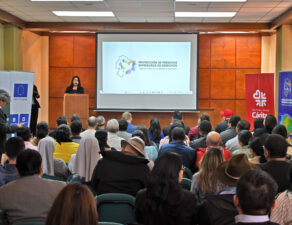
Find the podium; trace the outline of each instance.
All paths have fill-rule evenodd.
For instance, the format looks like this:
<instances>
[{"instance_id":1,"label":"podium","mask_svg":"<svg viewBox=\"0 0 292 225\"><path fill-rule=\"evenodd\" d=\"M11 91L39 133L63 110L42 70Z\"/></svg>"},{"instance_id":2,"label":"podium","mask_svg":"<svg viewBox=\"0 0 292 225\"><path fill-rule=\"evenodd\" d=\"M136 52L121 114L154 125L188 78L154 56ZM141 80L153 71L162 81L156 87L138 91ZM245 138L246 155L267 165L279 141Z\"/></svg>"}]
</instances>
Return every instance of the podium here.
<instances>
[{"instance_id":1,"label":"podium","mask_svg":"<svg viewBox=\"0 0 292 225\"><path fill-rule=\"evenodd\" d=\"M65 115L69 121L73 114L78 114L80 117L82 124L83 128L87 129L87 123L89 115L89 98L88 94L64 94L63 107L63 115Z\"/></svg>"}]
</instances>

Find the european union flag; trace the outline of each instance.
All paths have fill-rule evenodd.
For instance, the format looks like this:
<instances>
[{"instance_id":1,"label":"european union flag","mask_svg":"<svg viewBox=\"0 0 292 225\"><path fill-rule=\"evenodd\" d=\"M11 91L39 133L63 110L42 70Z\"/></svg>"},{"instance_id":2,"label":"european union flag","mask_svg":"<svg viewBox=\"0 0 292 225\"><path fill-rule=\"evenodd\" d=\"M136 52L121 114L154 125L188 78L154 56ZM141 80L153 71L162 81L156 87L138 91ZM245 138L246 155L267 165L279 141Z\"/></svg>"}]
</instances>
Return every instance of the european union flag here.
<instances>
[{"instance_id":1,"label":"european union flag","mask_svg":"<svg viewBox=\"0 0 292 225\"><path fill-rule=\"evenodd\" d=\"M19 123L23 123L25 125L23 126L28 126L28 124L29 114L20 114L19 121Z\"/></svg>"},{"instance_id":2,"label":"european union flag","mask_svg":"<svg viewBox=\"0 0 292 225\"><path fill-rule=\"evenodd\" d=\"M27 97L28 91L28 84L24 84L16 83L14 85L14 97Z\"/></svg>"}]
</instances>

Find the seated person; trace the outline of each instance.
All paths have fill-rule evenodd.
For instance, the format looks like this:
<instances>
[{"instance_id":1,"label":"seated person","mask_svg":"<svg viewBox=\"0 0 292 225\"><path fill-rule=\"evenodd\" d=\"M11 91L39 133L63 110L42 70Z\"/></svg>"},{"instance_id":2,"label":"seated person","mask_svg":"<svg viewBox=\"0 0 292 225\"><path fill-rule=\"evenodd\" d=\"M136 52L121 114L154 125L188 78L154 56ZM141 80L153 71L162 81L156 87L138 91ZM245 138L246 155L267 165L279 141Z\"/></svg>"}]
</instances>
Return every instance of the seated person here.
<instances>
[{"instance_id":1,"label":"seated person","mask_svg":"<svg viewBox=\"0 0 292 225\"><path fill-rule=\"evenodd\" d=\"M208 133L212 131L212 127L210 121L206 120L204 120L198 125L200 137L190 142L190 146L195 149L198 148L205 148L207 147L206 142L207 137Z\"/></svg>"},{"instance_id":2,"label":"seated person","mask_svg":"<svg viewBox=\"0 0 292 225\"><path fill-rule=\"evenodd\" d=\"M63 124L59 126L56 131L56 145L54 153L54 158L59 158L64 160L66 164L67 163L68 163L70 159L72 154L76 154L79 144L72 142L72 140L70 138L70 129L68 125Z\"/></svg>"},{"instance_id":3,"label":"seated person","mask_svg":"<svg viewBox=\"0 0 292 225\"><path fill-rule=\"evenodd\" d=\"M73 121L72 121L70 125L71 133L71 137L72 141L79 144L81 139L81 138L80 134L82 130L82 122L79 120L75 120Z\"/></svg>"},{"instance_id":4,"label":"seated person","mask_svg":"<svg viewBox=\"0 0 292 225\"><path fill-rule=\"evenodd\" d=\"M236 224L241 225L257 225L277 225L276 223L270 222L269 217L270 212L275 208L276 204L275 198L277 193L278 188L276 183L272 177L267 173L263 171L259 170L251 170L242 175L237 183L236 190L236 195L234 195L234 203L237 209L239 215L236 216L235 219Z\"/></svg>"},{"instance_id":5,"label":"seated person","mask_svg":"<svg viewBox=\"0 0 292 225\"><path fill-rule=\"evenodd\" d=\"M242 146L238 149L232 152L231 155L241 154L242 153L247 155L250 160L252 157L248 144L251 138L252 138L252 133L247 130L241 130L238 135L237 134L238 138L239 145Z\"/></svg>"},{"instance_id":6,"label":"seated person","mask_svg":"<svg viewBox=\"0 0 292 225\"><path fill-rule=\"evenodd\" d=\"M30 140L32 136L31 132L29 127L24 126L17 129L17 136L21 137L24 141L25 147L25 149L29 149L38 150L37 146L34 146L30 141Z\"/></svg>"},{"instance_id":7,"label":"seated person","mask_svg":"<svg viewBox=\"0 0 292 225\"><path fill-rule=\"evenodd\" d=\"M181 127L176 127L171 131L171 135L173 140L168 144L162 145L159 151L159 156L166 152L174 152L181 156L182 157L183 165L188 168L194 172L195 168L196 154L196 150L188 146L184 143L185 137L186 137L184 129Z\"/></svg>"},{"instance_id":8,"label":"seated person","mask_svg":"<svg viewBox=\"0 0 292 225\"><path fill-rule=\"evenodd\" d=\"M36 127L36 136L32 138L31 142L34 146L38 146L39 141L47 136L49 132L49 126L47 122L42 122L44 121L40 122L39 122Z\"/></svg>"},{"instance_id":9,"label":"seated person","mask_svg":"<svg viewBox=\"0 0 292 225\"><path fill-rule=\"evenodd\" d=\"M182 113L179 111L177 110L173 112L171 124L167 126L166 125L163 129L163 133L165 137L170 135L170 131L173 123L176 121L180 121L182 123L185 130L185 133L188 134L190 130L190 127L184 124L182 120L183 119L182 117Z\"/></svg>"},{"instance_id":10,"label":"seated person","mask_svg":"<svg viewBox=\"0 0 292 225\"><path fill-rule=\"evenodd\" d=\"M89 137L94 137L97 125L97 118L94 116L90 116L88 119L88 129L82 132L80 135L82 138Z\"/></svg>"},{"instance_id":11,"label":"seated person","mask_svg":"<svg viewBox=\"0 0 292 225\"><path fill-rule=\"evenodd\" d=\"M93 172L91 183L92 188L97 195L105 193L122 193L129 194L135 196L137 192L141 189L145 188L148 178L150 170L147 165L149 161L143 157L141 157L144 151L144 143L142 139L138 137L132 137L127 141L123 140L122 145L122 151L103 151L103 158L99 160L99 161Z\"/></svg>"},{"instance_id":12,"label":"seated person","mask_svg":"<svg viewBox=\"0 0 292 225\"><path fill-rule=\"evenodd\" d=\"M131 113L126 111L126 113L125 111L122 115L122 119L126 120L128 124L127 130L126 130L128 133L132 133L136 130L136 126L132 124L132 119L133 121L132 117L132 114Z\"/></svg>"},{"instance_id":13,"label":"seated person","mask_svg":"<svg viewBox=\"0 0 292 225\"><path fill-rule=\"evenodd\" d=\"M240 117L235 115L232 115L230 119L228 121L228 128L224 131L220 133L221 141L222 139L222 144L225 145L227 141L233 138L237 135L236 128L237 124L240 120Z\"/></svg>"},{"instance_id":14,"label":"seated person","mask_svg":"<svg viewBox=\"0 0 292 225\"><path fill-rule=\"evenodd\" d=\"M104 116L100 115L101 116L97 116L97 126L96 130L105 130L105 120Z\"/></svg>"},{"instance_id":15,"label":"seated person","mask_svg":"<svg viewBox=\"0 0 292 225\"><path fill-rule=\"evenodd\" d=\"M1 187L0 188L0 207L7 216L8 222L12 224L19 221L28 220L45 220L54 200L60 191L66 184L66 183L58 181L43 179L41 178L42 172L42 160L41 156L37 151L28 149L29 150L21 151L17 157L16 163L16 167L19 174L20 178Z\"/></svg>"},{"instance_id":16,"label":"seated person","mask_svg":"<svg viewBox=\"0 0 292 225\"><path fill-rule=\"evenodd\" d=\"M116 119L112 119L107 122L108 136L107 144L112 148L114 148L119 151L121 151L121 141L124 140L124 139L118 136L117 133L119 130L119 124L117 120Z\"/></svg>"},{"instance_id":17,"label":"seated person","mask_svg":"<svg viewBox=\"0 0 292 225\"><path fill-rule=\"evenodd\" d=\"M58 127L63 124L67 125L67 117L63 115L61 116L59 116L56 121ZM49 136L50 136L54 138L55 140L56 138L56 130L55 130L51 132L50 131Z\"/></svg>"},{"instance_id":18,"label":"seated person","mask_svg":"<svg viewBox=\"0 0 292 225\"><path fill-rule=\"evenodd\" d=\"M135 212L137 221L141 224L147 225L151 225L155 224L160 225L190 225L197 224L198 216L198 204L195 195L189 191L183 189L179 184L182 180L183 176L183 164L180 156L174 153L166 152L157 159L154 167L150 175L146 188L138 192L135 204Z\"/></svg>"},{"instance_id":19,"label":"seated person","mask_svg":"<svg viewBox=\"0 0 292 225\"><path fill-rule=\"evenodd\" d=\"M5 149L5 153L8 158L7 162L2 166L1 164L0 167L0 186L4 185L10 182L19 178L19 176L16 169L16 159L19 153L25 149L25 147L23 139L19 137L11 137L6 143Z\"/></svg>"},{"instance_id":20,"label":"seated person","mask_svg":"<svg viewBox=\"0 0 292 225\"><path fill-rule=\"evenodd\" d=\"M118 136L126 140L127 140L133 136L131 134L127 132L128 122L125 120L123 119L118 121L119 125L119 131L117 132L117 136Z\"/></svg>"},{"instance_id":21,"label":"seated person","mask_svg":"<svg viewBox=\"0 0 292 225\"><path fill-rule=\"evenodd\" d=\"M189 138L191 141L195 139L199 138L199 129L198 125L196 126L191 128L190 129L190 130L188 134ZM200 123L205 120L210 121L210 118L208 114L207 113L203 113L201 114L200 115L198 120L198 124L200 124Z\"/></svg>"}]
</instances>

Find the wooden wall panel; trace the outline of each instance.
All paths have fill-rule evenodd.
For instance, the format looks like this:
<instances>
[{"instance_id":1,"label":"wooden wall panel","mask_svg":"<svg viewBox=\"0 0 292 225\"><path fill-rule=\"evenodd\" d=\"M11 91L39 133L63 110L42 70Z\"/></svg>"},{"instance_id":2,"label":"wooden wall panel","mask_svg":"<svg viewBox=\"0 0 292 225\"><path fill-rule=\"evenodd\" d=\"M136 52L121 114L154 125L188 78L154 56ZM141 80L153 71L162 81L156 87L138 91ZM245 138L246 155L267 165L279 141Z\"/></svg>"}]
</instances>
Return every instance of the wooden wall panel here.
<instances>
[{"instance_id":1,"label":"wooden wall panel","mask_svg":"<svg viewBox=\"0 0 292 225\"><path fill-rule=\"evenodd\" d=\"M199 98L202 99L208 99L210 96L210 80L211 70L207 69L199 69Z\"/></svg>"},{"instance_id":2,"label":"wooden wall panel","mask_svg":"<svg viewBox=\"0 0 292 225\"><path fill-rule=\"evenodd\" d=\"M199 68L201 69L206 68L210 68L211 62L211 36L209 35L200 35L199 40Z\"/></svg>"},{"instance_id":3,"label":"wooden wall panel","mask_svg":"<svg viewBox=\"0 0 292 225\"><path fill-rule=\"evenodd\" d=\"M259 73L261 72L260 69L237 69L236 72L236 94L235 98L238 99L245 99L245 74L252 73Z\"/></svg>"},{"instance_id":4,"label":"wooden wall panel","mask_svg":"<svg viewBox=\"0 0 292 225\"><path fill-rule=\"evenodd\" d=\"M211 72L211 98L214 99L234 99L235 97L235 70L233 69L212 69Z\"/></svg>"},{"instance_id":5,"label":"wooden wall panel","mask_svg":"<svg viewBox=\"0 0 292 225\"><path fill-rule=\"evenodd\" d=\"M74 47L73 57L74 67L95 67L95 52L96 46L95 39L95 35L89 34L75 34L73 43ZM86 50L86 51L83 50L87 49Z\"/></svg>"},{"instance_id":6,"label":"wooden wall panel","mask_svg":"<svg viewBox=\"0 0 292 225\"><path fill-rule=\"evenodd\" d=\"M245 118L245 96L244 73L251 73L260 72L261 50L261 37L256 34L252 35L238 34L234 35L226 34L205 34L200 36L199 41L199 91L198 102L199 110L210 113L213 126L217 123L221 121L220 111L229 108L241 117ZM55 121L57 117L62 114L62 109L63 95L66 88L70 83L73 75L80 76L82 84L89 96L90 114L93 115L103 114L107 119L114 118L120 119L121 112L94 112L95 98L95 34L51 34L49 38L49 65L50 71L49 78L50 90L49 94L50 98L50 117L49 121L52 128L56 127ZM169 124L171 120L171 113L148 113L139 112L133 113L134 119L133 123L138 125L141 124L149 125L151 118L156 117L160 119L162 127ZM185 123L191 126L196 125L199 113L183 113Z\"/></svg>"},{"instance_id":7,"label":"wooden wall panel","mask_svg":"<svg viewBox=\"0 0 292 225\"><path fill-rule=\"evenodd\" d=\"M257 36L242 36L236 38L236 67L239 68L260 68L261 66L261 37Z\"/></svg>"},{"instance_id":8,"label":"wooden wall panel","mask_svg":"<svg viewBox=\"0 0 292 225\"><path fill-rule=\"evenodd\" d=\"M211 68L234 68L236 67L235 58L235 49L236 39L234 36L222 35L215 35L212 37L211 44Z\"/></svg>"},{"instance_id":9,"label":"wooden wall panel","mask_svg":"<svg viewBox=\"0 0 292 225\"><path fill-rule=\"evenodd\" d=\"M72 67L73 65L73 35L69 35L53 34L49 36L49 67Z\"/></svg>"}]
</instances>

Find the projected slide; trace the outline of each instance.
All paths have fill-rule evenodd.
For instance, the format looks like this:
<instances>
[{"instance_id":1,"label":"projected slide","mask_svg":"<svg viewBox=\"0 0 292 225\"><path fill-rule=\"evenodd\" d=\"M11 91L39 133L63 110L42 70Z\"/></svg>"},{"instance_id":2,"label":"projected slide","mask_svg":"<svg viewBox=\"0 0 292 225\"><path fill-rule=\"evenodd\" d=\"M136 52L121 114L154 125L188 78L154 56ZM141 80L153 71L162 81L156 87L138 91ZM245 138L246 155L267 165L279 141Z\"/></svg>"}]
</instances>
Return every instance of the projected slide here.
<instances>
[{"instance_id":1,"label":"projected slide","mask_svg":"<svg viewBox=\"0 0 292 225\"><path fill-rule=\"evenodd\" d=\"M100 90L100 94L192 94L190 87L190 73L191 51L191 42L102 42L102 90Z\"/></svg>"}]
</instances>

